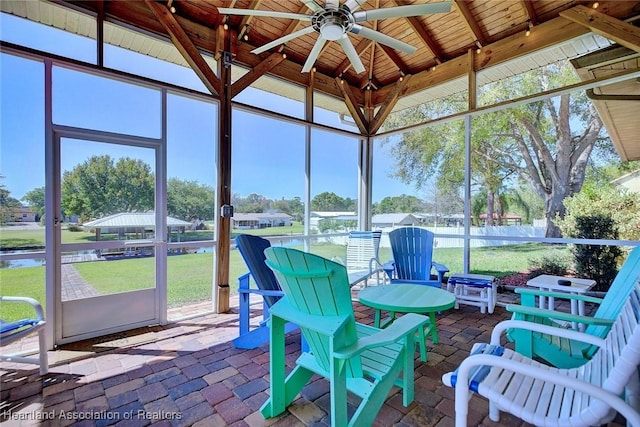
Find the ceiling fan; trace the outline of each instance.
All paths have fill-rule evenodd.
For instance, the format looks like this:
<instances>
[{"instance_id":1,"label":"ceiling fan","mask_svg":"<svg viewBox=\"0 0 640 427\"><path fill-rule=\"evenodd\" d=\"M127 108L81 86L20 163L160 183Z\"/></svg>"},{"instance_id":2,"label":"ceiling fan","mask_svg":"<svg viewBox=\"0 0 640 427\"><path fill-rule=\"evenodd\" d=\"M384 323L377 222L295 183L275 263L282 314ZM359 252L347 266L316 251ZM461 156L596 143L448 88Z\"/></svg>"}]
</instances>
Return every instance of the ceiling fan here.
<instances>
[{"instance_id":1,"label":"ceiling fan","mask_svg":"<svg viewBox=\"0 0 640 427\"><path fill-rule=\"evenodd\" d=\"M251 9L218 8L219 14L253 16L292 19L311 22L310 26L286 35L251 51L252 53L259 54L295 38L316 31L319 35L303 67L301 72L309 72L313 66L322 48L327 41L337 41L341 46L357 74L366 70L347 33L353 33L411 55L417 48L411 45L359 24L361 22L391 18L418 16L426 14L449 12L451 8L451 2L441 2L357 11L367 0L347 0L342 4L337 0L326 0L324 8L314 0L301 0L313 13L312 15Z\"/></svg>"}]
</instances>

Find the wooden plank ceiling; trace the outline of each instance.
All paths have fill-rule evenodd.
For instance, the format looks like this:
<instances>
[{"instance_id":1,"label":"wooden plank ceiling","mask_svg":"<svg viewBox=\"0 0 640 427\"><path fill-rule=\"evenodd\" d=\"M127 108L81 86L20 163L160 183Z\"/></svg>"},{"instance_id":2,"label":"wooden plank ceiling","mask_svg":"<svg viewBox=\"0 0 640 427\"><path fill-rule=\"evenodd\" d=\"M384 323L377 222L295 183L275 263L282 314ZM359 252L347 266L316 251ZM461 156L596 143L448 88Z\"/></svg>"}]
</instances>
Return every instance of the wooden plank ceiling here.
<instances>
[{"instance_id":1,"label":"wooden plank ceiling","mask_svg":"<svg viewBox=\"0 0 640 427\"><path fill-rule=\"evenodd\" d=\"M640 14L640 1L601 1L595 10L593 1L573 0L453 0L451 12L413 17L365 21L362 25L417 47L416 53L407 54L351 33L349 37L366 69L361 73L355 72L338 42L328 42L320 53L313 72L301 74L301 69L313 46L318 35L315 31L296 38L259 55L251 53L253 49L308 26L309 22L299 20L252 16L223 15L218 12L218 7L312 14L302 0L137 0L130 1L56 0L59 4L66 4L98 14L108 20L126 24L172 40L212 93L219 94L220 84L216 76L210 74L197 52L208 52L219 58L222 53L225 38L229 39L234 63L252 70L241 85L234 85L233 95L262 75L267 73L336 97L343 98L364 134L374 134L397 100L425 89L467 75L471 67L478 71L548 47L596 30L574 18L561 16L561 12L578 10L589 16L604 17L623 26L632 26L623 22ZM402 5L430 3L426 0L364 0L360 10L396 7ZM316 0L323 7L326 0Z\"/></svg>"}]
</instances>

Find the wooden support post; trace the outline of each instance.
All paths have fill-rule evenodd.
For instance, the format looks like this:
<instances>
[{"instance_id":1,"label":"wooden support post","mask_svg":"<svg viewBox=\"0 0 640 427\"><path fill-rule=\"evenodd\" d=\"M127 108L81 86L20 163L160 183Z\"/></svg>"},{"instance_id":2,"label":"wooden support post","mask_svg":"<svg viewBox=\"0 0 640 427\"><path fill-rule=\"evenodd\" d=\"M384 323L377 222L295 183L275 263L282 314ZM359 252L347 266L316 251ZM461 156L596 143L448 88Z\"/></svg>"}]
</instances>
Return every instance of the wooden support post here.
<instances>
[{"instance_id":1,"label":"wooden support post","mask_svg":"<svg viewBox=\"0 0 640 427\"><path fill-rule=\"evenodd\" d=\"M218 63L218 75L220 79L219 132L218 161L217 204L218 209L225 205L231 205L231 139L232 117L231 90L231 62L230 39L227 35L225 39L225 49ZM216 269L217 274L216 301L216 313L228 312L230 304L229 272L230 254L230 239L231 217L222 217L219 210L216 231L217 246Z\"/></svg>"}]
</instances>

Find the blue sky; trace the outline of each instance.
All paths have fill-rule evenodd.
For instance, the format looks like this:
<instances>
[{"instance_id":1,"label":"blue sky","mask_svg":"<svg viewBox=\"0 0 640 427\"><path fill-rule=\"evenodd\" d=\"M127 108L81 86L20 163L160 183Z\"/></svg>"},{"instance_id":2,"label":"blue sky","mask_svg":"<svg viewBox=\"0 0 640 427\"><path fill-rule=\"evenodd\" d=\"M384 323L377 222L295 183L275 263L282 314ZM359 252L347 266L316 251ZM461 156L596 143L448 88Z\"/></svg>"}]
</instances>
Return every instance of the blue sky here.
<instances>
[{"instance_id":1,"label":"blue sky","mask_svg":"<svg viewBox=\"0 0 640 427\"><path fill-rule=\"evenodd\" d=\"M42 69L42 63L0 54L0 174L4 176L2 182L14 198L21 198L29 190L44 185ZM304 130L301 126L236 111L233 118L233 138L232 193L244 196L255 192L272 199L304 197ZM160 137L159 93L155 91L62 69L56 68L54 74L54 119L56 123L155 137ZM168 150L168 176L215 186L214 168L215 148L211 142L217 137L216 107L172 94L169 99ZM312 130L312 196L324 191L332 191L342 197L357 198L357 145L354 138L319 130ZM95 63L95 41L0 13L0 39L89 62ZM152 59L109 45L105 50L105 65L137 74L143 70L145 76L203 91L203 85L190 69ZM150 161L150 151L95 143L63 141L62 169L68 170L94 154L108 154L115 158L129 156ZM388 154L375 157L373 196L374 202L388 196L407 194L419 195L414 188L389 177L393 170L393 159ZM242 102L300 117L302 107L300 103L250 88L238 98ZM315 110L322 123L333 123L340 128L337 114ZM386 149L376 145L376 152L381 155Z\"/></svg>"}]
</instances>

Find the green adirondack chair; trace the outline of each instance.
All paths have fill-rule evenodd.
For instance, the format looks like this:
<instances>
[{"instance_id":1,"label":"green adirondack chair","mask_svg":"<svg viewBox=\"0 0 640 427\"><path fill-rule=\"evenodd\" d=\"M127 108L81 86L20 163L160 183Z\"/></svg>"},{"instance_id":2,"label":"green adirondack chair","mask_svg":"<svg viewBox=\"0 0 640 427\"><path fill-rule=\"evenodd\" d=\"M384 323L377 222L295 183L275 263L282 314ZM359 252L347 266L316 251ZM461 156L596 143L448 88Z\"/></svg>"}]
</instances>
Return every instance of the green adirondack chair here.
<instances>
[{"instance_id":1,"label":"green adirondack chair","mask_svg":"<svg viewBox=\"0 0 640 427\"><path fill-rule=\"evenodd\" d=\"M265 250L267 265L273 269L285 295L270 309L270 397L261 408L261 412L266 419L282 414L315 373L324 377L330 382L331 426L362 426L371 425L394 384L403 388L403 403L406 407L414 400L414 380L415 333L430 321L427 317L416 314L405 314L384 330L357 323L354 316L347 273L343 265L318 256L290 248L274 247ZM286 363L285 359L284 326L288 321L299 325L310 347L310 351L301 353L292 372L285 378ZM347 390L360 397L362 401L349 420L347 412Z\"/></svg>"},{"instance_id":2,"label":"green adirondack chair","mask_svg":"<svg viewBox=\"0 0 640 427\"><path fill-rule=\"evenodd\" d=\"M521 305L508 305L507 310L513 313L512 320L523 320L547 325L560 326L556 321L584 323L586 327L584 332L599 338L604 338L617 317L635 284L640 276L640 247L636 247L631 251L603 299L586 296L544 291L535 289L519 288L515 291L521 294ZM507 336L510 341L514 342L516 351L530 358L537 357L558 368L570 368L580 366L587 362L598 348L586 343L527 330L513 329L508 332ZM542 296L589 302L599 304L598 308L593 317L572 315L564 312L536 308L535 296Z\"/></svg>"}]
</instances>

